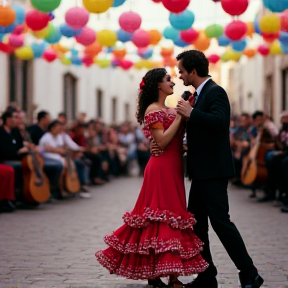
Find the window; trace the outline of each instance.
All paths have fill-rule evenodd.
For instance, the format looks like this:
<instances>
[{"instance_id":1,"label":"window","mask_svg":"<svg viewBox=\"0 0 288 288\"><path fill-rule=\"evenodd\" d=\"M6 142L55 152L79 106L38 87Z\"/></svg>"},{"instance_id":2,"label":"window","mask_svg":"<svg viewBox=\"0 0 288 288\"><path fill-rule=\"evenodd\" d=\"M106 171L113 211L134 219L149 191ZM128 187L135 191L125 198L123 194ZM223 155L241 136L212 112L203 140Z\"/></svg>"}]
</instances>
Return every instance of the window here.
<instances>
[{"instance_id":1,"label":"window","mask_svg":"<svg viewBox=\"0 0 288 288\"><path fill-rule=\"evenodd\" d=\"M266 87L264 97L264 111L266 114L267 115L273 118L273 80L272 76L267 76L266 79Z\"/></svg>"},{"instance_id":2,"label":"window","mask_svg":"<svg viewBox=\"0 0 288 288\"><path fill-rule=\"evenodd\" d=\"M8 88L9 86L8 102L11 104L15 104L27 113L27 118L28 122L32 122L33 114L32 116L33 110L32 81L33 77L32 62L30 61L25 61L18 59L13 55L9 55L9 83Z\"/></svg>"},{"instance_id":3,"label":"window","mask_svg":"<svg viewBox=\"0 0 288 288\"><path fill-rule=\"evenodd\" d=\"M116 98L112 98L112 122L116 122L117 120L117 100Z\"/></svg>"},{"instance_id":4,"label":"window","mask_svg":"<svg viewBox=\"0 0 288 288\"><path fill-rule=\"evenodd\" d=\"M283 69L282 76L283 89L282 92L282 110L287 110L288 108L288 68L284 70Z\"/></svg>"},{"instance_id":5,"label":"window","mask_svg":"<svg viewBox=\"0 0 288 288\"><path fill-rule=\"evenodd\" d=\"M68 73L69 74L64 75L64 112L65 112L67 116L68 122L70 122L76 119L76 112L77 92L77 80L72 74Z\"/></svg>"},{"instance_id":6,"label":"window","mask_svg":"<svg viewBox=\"0 0 288 288\"><path fill-rule=\"evenodd\" d=\"M124 108L125 121L130 121L130 107L129 103L125 103Z\"/></svg>"},{"instance_id":7,"label":"window","mask_svg":"<svg viewBox=\"0 0 288 288\"><path fill-rule=\"evenodd\" d=\"M96 98L97 96L96 105L96 114L98 118L101 118L103 116L102 113L102 100L103 102L102 96L103 92L102 94L102 90L98 89L97 92Z\"/></svg>"}]
</instances>

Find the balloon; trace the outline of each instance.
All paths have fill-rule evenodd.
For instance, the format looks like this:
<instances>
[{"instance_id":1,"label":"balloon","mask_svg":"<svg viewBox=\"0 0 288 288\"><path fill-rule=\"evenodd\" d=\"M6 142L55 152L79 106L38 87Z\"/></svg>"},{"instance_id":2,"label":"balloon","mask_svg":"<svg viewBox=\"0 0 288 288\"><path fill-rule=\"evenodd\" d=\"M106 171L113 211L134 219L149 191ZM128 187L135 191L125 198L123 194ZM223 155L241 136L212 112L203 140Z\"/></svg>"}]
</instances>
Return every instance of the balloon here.
<instances>
[{"instance_id":1,"label":"balloon","mask_svg":"<svg viewBox=\"0 0 288 288\"><path fill-rule=\"evenodd\" d=\"M268 46L262 44L262 46L261 44L258 48L258 52L263 56L268 56L270 52L269 47L266 47Z\"/></svg>"},{"instance_id":2,"label":"balloon","mask_svg":"<svg viewBox=\"0 0 288 288\"><path fill-rule=\"evenodd\" d=\"M68 10L65 15L65 20L67 24L71 27L75 29L79 29L84 27L88 22L89 18L89 14L84 8L78 7L73 7Z\"/></svg>"},{"instance_id":3,"label":"balloon","mask_svg":"<svg viewBox=\"0 0 288 288\"><path fill-rule=\"evenodd\" d=\"M94 43L90 45L85 47L84 53L90 57L90 58L94 58L96 56L102 51L102 47L99 43L95 41Z\"/></svg>"},{"instance_id":4,"label":"balloon","mask_svg":"<svg viewBox=\"0 0 288 288\"><path fill-rule=\"evenodd\" d=\"M240 52L244 51L245 47L246 49L247 43L246 39L242 39L237 41L232 41L231 44L233 50L239 52Z\"/></svg>"},{"instance_id":5,"label":"balloon","mask_svg":"<svg viewBox=\"0 0 288 288\"><path fill-rule=\"evenodd\" d=\"M117 36L118 40L124 43L132 40L132 38L133 34L131 33L125 32L124 30L120 29L116 32L117 34Z\"/></svg>"},{"instance_id":6,"label":"balloon","mask_svg":"<svg viewBox=\"0 0 288 288\"><path fill-rule=\"evenodd\" d=\"M78 56L79 55L72 55L70 58L71 61L73 65L80 66L82 65L82 61L81 60Z\"/></svg>"},{"instance_id":7,"label":"balloon","mask_svg":"<svg viewBox=\"0 0 288 288\"><path fill-rule=\"evenodd\" d=\"M61 63L64 65L71 65L72 63L72 61L68 58L64 56L60 58Z\"/></svg>"},{"instance_id":8,"label":"balloon","mask_svg":"<svg viewBox=\"0 0 288 288\"><path fill-rule=\"evenodd\" d=\"M22 35L18 35L10 34L8 40L8 44L14 47L18 48L23 46L24 44L24 36Z\"/></svg>"},{"instance_id":9,"label":"balloon","mask_svg":"<svg viewBox=\"0 0 288 288\"><path fill-rule=\"evenodd\" d=\"M124 30L126 32L131 33L135 31L140 28L142 20L140 15L138 13L130 11L130 12L123 12L119 18L119 24L123 31Z\"/></svg>"},{"instance_id":10,"label":"balloon","mask_svg":"<svg viewBox=\"0 0 288 288\"><path fill-rule=\"evenodd\" d=\"M215 64L220 60L220 56L216 54L213 54L207 57L207 58L210 63Z\"/></svg>"},{"instance_id":11,"label":"balloon","mask_svg":"<svg viewBox=\"0 0 288 288\"><path fill-rule=\"evenodd\" d=\"M25 46L20 48L19 48L14 51L15 56L20 59L23 60L29 60L33 58L34 56L33 51L30 46Z\"/></svg>"},{"instance_id":12,"label":"balloon","mask_svg":"<svg viewBox=\"0 0 288 288\"><path fill-rule=\"evenodd\" d=\"M207 50L210 46L210 41L211 41L206 35L204 31L200 31L198 38L195 40L193 44L197 50L203 51Z\"/></svg>"},{"instance_id":13,"label":"balloon","mask_svg":"<svg viewBox=\"0 0 288 288\"><path fill-rule=\"evenodd\" d=\"M180 38L185 42L188 44L192 44L198 37L199 35L199 31L196 30L192 28L188 29L184 31L181 31L180 34Z\"/></svg>"},{"instance_id":14,"label":"balloon","mask_svg":"<svg viewBox=\"0 0 288 288\"><path fill-rule=\"evenodd\" d=\"M239 40L245 36L247 32L247 25L243 21L237 20L235 20L233 21L225 27L225 35L230 39L235 41Z\"/></svg>"},{"instance_id":15,"label":"balloon","mask_svg":"<svg viewBox=\"0 0 288 288\"><path fill-rule=\"evenodd\" d=\"M15 24L23 24L25 20L25 11L21 6L17 5L13 5L11 6L14 11L15 11L16 15Z\"/></svg>"},{"instance_id":16,"label":"balloon","mask_svg":"<svg viewBox=\"0 0 288 288\"><path fill-rule=\"evenodd\" d=\"M288 11L286 11L282 13L281 12L280 17L281 31L283 31L288 32Z\"/></svg>"},{"instance_id":17,"label":"balloon","mask_svg":"<svg viewBox=\"0 0 288 288\"><path fill-rule=\"evenodd\" d=\"M132 38L132 41L136 47L141 48L143 48L149 46L150 42L150 40L148 32L142 29L139 29L135 31Z\"/></svg>"},{"instance_id":18,"label":"balloon","mask_svg":"<svg viewBox=\"0 0 288 288\"><path fill-rule=\"evenodd\" d=\"M190 2L190 0L162 0L162 3L164 7L168 10L173 13L179 13L184 11L188 6Z\"/></svg>"},{"instance_id":19,"label":"balloon","mask_svg":"<svg viewBox=\"0 0 288 288\"><path fill-rule=\"evenodd\" d=\"M79 29L75 29L71 27L66 24L62 24L60 27L60 31L62 35L69 38L72 37L79 36L81 34L82 30L81 28Z\"/></svg>"},{"instance_id":20,"label":"balloon","mask_svg":"<svg viewBox=\"0 0 288 288\"><path fill-rule=\"evenodd\" d=\"M42 57L48 62L53 62L55 59L56 61L57 55L55 51L51 49L46 49L48 50L45 50Z\"/></svg>"},{"instance_id":21,"label":"balloon","mask_svg":"<svg viewBox=\"0 0 288 288\"><path fill-rule=\"evenodd\" d=\"M12 34L19 35L27 32L24 25L22 24L20 24L16 26L12 32Z\"/></svg>"},{"instance_id":22,"label":"balloon","mask_svg":"<svg viewBox=\"0 0 288 288\"><path fill-rule=\"evenodd\" d=\"M14 52L15 48L16 47L13 47L8 44L6 44L2 42L0 42L0 51L1 51L8 54L12 54Z\"/></svg>"},{"instance_id":23,"label":"balloon","mask_svg":"<svg viewBox=\"0 0 288 288\"><path fill-rule=\"evenodd\" d=\"M112 53L117 60L123 60L125 57L127 53L126 49L115 49L117 50L113 50Z\"/></svg>"},{"instance_id":24,"label":"balloon","mask_svg":"<svg viewBox=\"0 0 288 288\"><path fill-rule=\"evenodd\" d=\"M287 0L264 0L263 2L264 6L273 12L282 12L287 9L288 9L288 4Z\"/></svg>"},{"instance_id":25,"label":"balloon","mask_svg":"<svg viewBox=\"0 0 288 288\"><path fill-rule=\"evenodd\" d=\"M185 30L191 27L193 24L195 20L195 16L193 12L189 10L186 10L181 13L178 14L170 13L169 20L172 27L178 30Z\"/></svg>"},{"instance_id":26,"label":"balloon","mask_svg":"<svg viewBox=\"0 0 288 288\"><path fill-rule=\"evenodd\" d=\"M160 53L162 57L166 58L170 58L172 57L174 53L174 49L172 48L166 48L162 47L161 49L161 53Z\"/></svg>"},{"instance_id":27,"label":"balloon","mask_svg":"<svg viewBox=\"0 0 288 288\"><path fill-rule=\"evenodd\" d=\"M34 8L42 12L49 12L55 10L60 5L61 1L62 0L30 0L31 3Z\"/></svg>"},{"instance_id":28,"label":"balloon","mask_svg":"<svg viewBox=\"0 0 288 288\"><path fill-rule=\"evenodd\" d=\"M49 25L47 26L41 30L37 31L32 31L33 36L35 36L37 38L43 39L47 37L49 33L50 29Z\"/></svg>"},{"instance_id":29,"label":"balloon","mask_svg":"<svg viewBox=\"0 0 288 288\"><path fill-rule=\"evenodd\" d=\"M153 45L157 45L160 41L162 37L162 35L158 30L154 29L153 30L149 30L148 32L150 40L150 44Z\"/></svg>"},{"instance_id":30,"label":"balloon","mask_svg":"<svg viewBox=\"0 0 288 288\"><path fill-rule=\"evenodd\" d=\"M288 46L288 33L286 32L281 31L279 39L280 43L284 46Z\"/></svg>"},{"instance_id":31,"label":"balloon","mask_svg":"<svg viewBox=\"0 0 288 288\"><path fill-rule=\"evenodd\" d=\"M31 30L36 31L37 31L41 30L47 26L50 18L48 14L33 9L29 11L26 14L25 20L27 25Z\"/></svg>"},{"instance_id":32,"label":"balloon","mask_svg":"<svg viewBox=\"0 0 288 288\"><path fill-rule=\"evenodd\" d=\"M109 59L96 59L95 61L95 65L96 63L99 67L103 68L106 68L110 66L111 62Z\"/></svg>"},{"instance_id":33,"label":"balloon","mask_svg":"<svg viewBox=\"0 0 288 288\"><path fill-rule=\"evenodd\" d=\"M270 47L270 54L272 55L276 55L283 54L282 51L280 43L277 39L276 41L274 41Z\"/></svg>"},{"instance_id":34,"label":"balloon","mask_svg":"<svg viewBox=\"0 0 288 288\"><path fill-rule=\"evenodd\" d=\"M233 16L238 16L244 13L248 7L249 2L247 1L249 0L221 0L221 4L224 11L229 14Z\"/></svg>"},{"instance_id":35,"label":"balloon","mask_svg":"<svg viewBox=\"0 0 288 288\"><path fill-rule=\"evenodd\" d=\"M0 26L4 26L5 27L10 25L13 24L16 18L16 14L15 12L11 7L7 6L0 6Z\"/></svg>"},{"instance_id":36,"label":"balloon","mask_svg":"<svg viewBox=\"0 0 288 288\"><path fill-rule=\"evenodd\" d=\"M279 32L275 33L268 33L262 32L261 34L263 37L264 41L271 43L275 41L275 40L279 38L280 34Z\"/></svg>"},{"instance_id":37,"label":"balloon","mask_svg":"<svg viewBox=\"0 0 288 288\"><path fill-rule=\"evenodd\" d=\"M83 5L86 9L88 11L91 13L101 13L105 12L111 7L112 7L114 1L112 0L83 0Z\"/></svg>"},{"instance_id":38,"label":"balloon","mask_svg":"<svg viewBox=\"0 0 288 288\"><path fill-rule=\"evenodd\" d=\"M16 26L16 24L14 23L5 27L4 26L0 26L0 33L5 34L13 32Z\"/></svg>"},{"instance_id":39,"label":"balloon","mask_svg":"<svg viewBox=\"0 0 288 288\"><path fill-rule=\"evenodd\" d=\"M187 46L189 45L185 42L179 37L179 38L173 41L175 43L173 44L179 47L183 47L182 48Z\"/></svg>"},{"instance_id":40,"label":"balloon","mask_svg":"<svg viewBox=\"0 0 288 288\"><path fill-rule=\"evenodd\" d=\"M46 46L45 42L40 42L42 43L33 43L31 44L31 48L33 51L34 56L35 58L39 58L42 57L43 54L46 48Z\"/></svg>"},{"instance_id":41,"label":"balloon","mask_svg":"<svg viewBox=\"0 0 288 288\"><path fill-rule=\"evenodd\" d=\"M144 59L148 59L152 57L153 53L153 49L149 48L147 49L143 48L139 48L137 52L137 53L140 57Z\"/></svg>"},{"instance_id":42,"label":"balloon","mask_svg":"<svg viewBox=\"0 0 288 288\"><path fill-rule=\"evenodd\" d=\"M86 46L90 45L94 43L96 39L96 34L94 30L90 28L86 27L85 26L82 30L81 34L75 37L76 41L81 44L85 46ZM73 64L73 61L72 62Z\"/></svg>"},{"instance_id":43,"label":"balloon","mask_svg":"<svg viewBox=\"0 0 288 288\"><path fill-rule=\"evenodd\" d=\"M115 45L117 41L117 35L114 31L108 30L107 29L105 30L99 31L97 34L97 39L98 43L102 46L111 47L115 46Z\"/></svg>"},{"instance_id":44,"label":"balloon","mask_svg":"<svg viewBox=\"0 0 288 288\"><path fill-rule=\"evenodd\" d=\"M257 53L257 51L255 49L251 48L247 48L243 51L243 55L247 56L249 58L253 58Z\"/></svg>"},{"instance_id":45,"label":"balloon","mask_svg":"<svg viewBox=\"0 0 288 288\"><path fill-rule=\"evenodd\" d=\"M126 0L114 0L112 7L118 7L122 5Z\"/></svg>"},{"instance_id":46,"label":"balloon","mask_svg":"<svg viewBox=\"0 0 288 288\"><path fill-rule=\"evenodd\" d=\"M178 30L177 30L172 27L166 27L163 33L163 35L165 38L173 41L179 38L180 38L180 34Z\"/></svg>"},{"instance_id":47,"label":"balloon","mask_svg":"<svg viewBox=\"0 0 288 288\"><path fill-rule=\"evenodd\" d=\"M81 60L83 64L87 67L89 67L94 63L92 57L91 59L88 55L84 55Z\"/></svg>"},{"instance_id":48,"label":"balloon","mask_svg":"<svg viewBox=\"0 0 288 288\"><path fill-rule=\"evenodd\" d=\"M119 66L124 70L129 70L134 64L132 61L128 60L122 60L121 62L120 60L120 64Z\"/></svg>"},{"instance_id":49,"label":"balloon","mask_svg":"<svg viewBox=\"0 0 288 288\"><path fill-rule=\"evenodd\" d=\"M260 20L259 26L261 31L261 32L268 33L275 33L279 32L281 26L280 22L280 18L275 14L270 14L268 15L264 15Z\"/></svg>"},{"instance_id":50,"label":"balloon","mask_svg":"<svg viewBox=\"0 0 288 288\"><path fill-rule=\"evenodd\" d=\"M223 32L224 31L222 26L218 24L213 24L209 26L205 29L205 33L208 38L220 38L218 37L222 36ZM219 58L220 60L220 57Z\"/></svg>"},{"instance_id":51,"label":"balloon","mask_svg":"<svg viewBox=\"0 0 288 288\"><path fill-rule=\"evenodd\" d=\"M51 44L58 43L60 40L62 36L61 32L60 31L59 27L55 27L52 23L49 23L49 32L47 36L48 37L45 37L46 42L50 43Z\"/></svg>"},{"instance_id":52,"label":"balloon","mask_svg":"<svg viewBox=\"0 0 288 288\"><path fill-rule=\"evenodd\" d=\"M248 22L246 23L247 27L247 34L246 32L247 36L249 36L251 39L255 31L254 24L253 22Z\"/></svg>"}]
</instances>

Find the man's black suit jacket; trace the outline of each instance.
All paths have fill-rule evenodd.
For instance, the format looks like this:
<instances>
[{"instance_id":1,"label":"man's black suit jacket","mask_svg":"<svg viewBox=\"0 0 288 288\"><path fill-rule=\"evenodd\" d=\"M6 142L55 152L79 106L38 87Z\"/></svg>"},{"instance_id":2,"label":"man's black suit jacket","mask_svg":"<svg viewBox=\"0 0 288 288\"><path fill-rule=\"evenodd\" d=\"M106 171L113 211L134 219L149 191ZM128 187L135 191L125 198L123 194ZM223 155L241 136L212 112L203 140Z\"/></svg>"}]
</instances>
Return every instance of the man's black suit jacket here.
<instances>
[{"instance_id":1,"label":"man's black suit jacket","mask_svg":"<svg viewBox=\"0 0 288 288\"><path fill-rule=\"evenodd\" d=\"M194 107L187 124L187 140L188 144L187 163L188 174L193 179L233 178L234 174L234 167L233 163L229 137L230 113L230 106L227 94L223 88L219 86L212 80L208 80L205 84Z\"/></svg>"}]
</instances>

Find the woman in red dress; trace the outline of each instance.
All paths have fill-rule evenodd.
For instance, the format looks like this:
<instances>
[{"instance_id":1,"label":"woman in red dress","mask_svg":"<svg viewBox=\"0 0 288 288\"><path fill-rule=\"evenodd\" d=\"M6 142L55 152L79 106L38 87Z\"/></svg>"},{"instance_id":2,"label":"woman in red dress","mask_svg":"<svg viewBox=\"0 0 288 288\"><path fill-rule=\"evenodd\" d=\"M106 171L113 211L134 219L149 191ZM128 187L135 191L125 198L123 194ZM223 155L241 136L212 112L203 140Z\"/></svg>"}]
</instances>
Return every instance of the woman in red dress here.
<instances>
[{"instance_id":1,"label":"woman in red dress","mask_svg":"<svg viewBox=\"0 0 288 288\"><path fill-rule=\"evenodd\" d=\"M192 214L187 212L184 182L183 165L182 161L183 155L182 151L184 127L181 116L176 113L174 109L167 109L164 104L167 96L173 94L173 83L170 76L166 74L166 69L158 68L148 71L140 85L138 112L137 111L139 123L144 121L144 133L150 141L154 139L163 153L157 157L152 155L145 169L143 184L136 204L132 212L123 215L124 225L111 234L104 237L104 241L109 247L96 253L97 260L112 273L131 279L148 279L148 284L154 287L168 287L159 278L169 276L169 287L177 288L183 285L176 277L203 272L209 266L200 255L203 244L193 231L193 226L196 222Z\"/></svg>"},{"instance_id":2,"label":"woman in red dress","mask_svg":"<svg viewBox=\"0 0 288 288\"><path fill-rule=\"evenodd\" d=\"M9 165L0 164L0 193L0 212L12 212L16 209L15 208L11 201L15 200L14 187L14 171L13 167L7 166Z\"/></svg>"}]
</instances>

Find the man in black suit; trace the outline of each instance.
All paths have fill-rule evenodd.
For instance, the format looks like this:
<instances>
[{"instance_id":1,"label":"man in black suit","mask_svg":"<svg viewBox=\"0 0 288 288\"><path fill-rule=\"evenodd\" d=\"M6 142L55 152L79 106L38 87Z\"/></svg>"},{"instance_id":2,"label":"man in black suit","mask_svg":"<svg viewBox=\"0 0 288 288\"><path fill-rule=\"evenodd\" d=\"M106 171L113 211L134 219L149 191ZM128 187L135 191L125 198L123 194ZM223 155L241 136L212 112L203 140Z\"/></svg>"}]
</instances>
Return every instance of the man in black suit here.
<instances>
[{"instance_id":1,"label":"man in black suit","mask_svg":"<svg viewBox=\"0 0 288 288\"><path fill-rule=\"evenodd\" d=\"M225 90L214 82L208 74L209 62L202 52L195 50L190 50L182 53L177 56L180 77L186 86L192 85L196 90L194 103L192 107L189 102L182 99L178 102L177 111L187 119L187 137L188 145L187 168L192 181L188 205L188 210L196 217L195 234L205 243L202 256L209 264L209 268L198 276L195 280L186 286L193 288L214 288L218 287L216 276L217 270L213 262L209 246L208 227L208 217L213 228L238 270L242 288L256 288L261 286L263 281L249 256L242 238L235 225L230 220L227 190L228 179L234 177L234 170L229 139L230 107L229 101Z\"/></svg>"}]
</instances>

